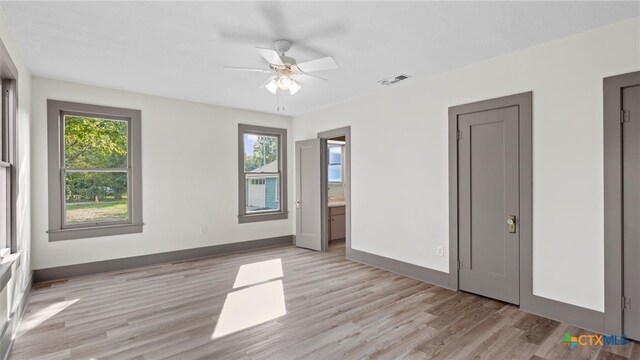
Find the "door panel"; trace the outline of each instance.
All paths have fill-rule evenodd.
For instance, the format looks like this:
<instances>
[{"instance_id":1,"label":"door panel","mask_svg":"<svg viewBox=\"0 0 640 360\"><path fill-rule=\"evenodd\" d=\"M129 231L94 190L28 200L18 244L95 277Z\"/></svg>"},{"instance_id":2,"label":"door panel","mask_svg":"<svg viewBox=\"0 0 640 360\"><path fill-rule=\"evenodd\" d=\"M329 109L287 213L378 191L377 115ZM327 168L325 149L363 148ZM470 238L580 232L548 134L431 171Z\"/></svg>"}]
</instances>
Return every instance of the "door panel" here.
<instances>
[{"instance_id":1,"label":"door panel","mask_svg":"<svg viewBox=\"0 0 640 360\"><path fill-rule=\"evenodd\" d=\"M321 251L322 247L322 214L321 210L322 206L321 197L321 139L313 139L311 140L298 141L295 145L296 151L295 157L296 161L296 246Z\"/></svg>"},{"instance_id":2,"label":"door panel","mask_svg":"<svg viewBox=\"0 0 640 360\"><path fill-rule=\"evenodd\" d=\"M330 233L331 231L330 240L340 239L344 239L346 235L345 226L346 225L345 221L345 217L344 213L339 215L331 215Z\"/></svg>"},{"instance_id":3,"label":"door panel","mask_svg":"<svg viewBox=\"0 0 640 360\"><path fill-rule=\"evenodd\" d=\"M640 115L640 85L623 89L622 95L623 109L629 111L629 121L623 124L622 146L623 160L623 244L624 251L623 290L624 297L630 300L630 307L623 310L623 321L624 333L627 337L638 340L640 339L640 292L640 260L640 199Z\"/></svg>"},{"instance_id":4,"label":"door panel","mask_svg":"<svg viewBox=\"0 0 640 360\"><path fill-rule=\"evenodd\" d=\"M519 236L517 222L519 218L519 153L518 106L461 115L458 118L458 128L463 134L458 143L459 152L459 258L462 264L459 274L459 285L460 289L519 305ZM511 234L508 230L507 219L510 214L516 217L516 232Z\"/></svg>"}]
</instances>

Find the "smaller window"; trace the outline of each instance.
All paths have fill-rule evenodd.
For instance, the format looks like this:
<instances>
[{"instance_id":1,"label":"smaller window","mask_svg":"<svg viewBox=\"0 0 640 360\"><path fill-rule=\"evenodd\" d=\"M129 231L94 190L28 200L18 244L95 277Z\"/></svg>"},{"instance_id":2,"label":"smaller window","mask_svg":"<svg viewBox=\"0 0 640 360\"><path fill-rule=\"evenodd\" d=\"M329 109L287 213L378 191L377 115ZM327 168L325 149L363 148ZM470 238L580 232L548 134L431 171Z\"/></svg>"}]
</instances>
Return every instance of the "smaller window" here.
<instances>
[{"instance_id":1,"label":"smaller window","mask_svg":"<svg viewBox=\"0 0 640 360\"><path fill-rule=\"evenodd\" d=\"M331 140L328 144L328 179L329 183L343 183L343 156L344 144L337 142L331 142Z\"/></svg>"},{"instance_id":2,"label":"smaller window","mask_svg":"<svg viewBox=\"0 0 640 360\"><path fill-rule=\"evenodd\" d=\"M269 128L240 124L239 129L239 223L281 219L287 219L287 212L286 190L286 129Z\"/></svg>"},{"instance_id":3,"label":"smaller window","mask_svg":"<svg viewBox=\"0 0 640 360\"><path fill-rule=\"evenodd\" d=\"M254 185L265 185L265 179L258 178L260 179L251 179L251 184Z\"/></svg>"}]
</instances>

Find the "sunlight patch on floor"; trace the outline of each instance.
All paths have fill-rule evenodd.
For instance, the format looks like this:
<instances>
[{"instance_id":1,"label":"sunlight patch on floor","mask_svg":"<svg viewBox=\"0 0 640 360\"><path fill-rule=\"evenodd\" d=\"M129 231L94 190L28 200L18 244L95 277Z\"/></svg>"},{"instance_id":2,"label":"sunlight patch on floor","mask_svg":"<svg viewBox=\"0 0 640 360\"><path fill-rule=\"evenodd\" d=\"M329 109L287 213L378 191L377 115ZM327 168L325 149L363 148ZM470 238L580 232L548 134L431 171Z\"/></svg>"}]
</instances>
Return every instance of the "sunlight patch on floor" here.
<instances>
[{"instance_id":1,"label":"sunlight patch on floor","mask_svg":"<svg viewBox=\"0 0 640 360\"><path fill-rule=\"evenodd\" d=\"M259 283L269 280L279 278L283 276L282 264L280 258L248 264L242 265L239 270L233 287L234 289Z\"/></svg>"},{"instance_id":2,"label":"sunlight patch on floor","mask_svg":"<svg viewBox=\"0 0 640 360\"><path fill-rule=\"evenodd\" d=\"M46 321L50 319L70 306L71 306L81 299L72 299L74 300L63 301L57 302L48 306L29 316L24 319L20 326L20 329L18 335L19 336L23 335L32 330L36 328Z\"/></svg>"},{"instance_id":3,"label":"sunlight patch on floor","mask_svg":"<svg viewBox=\"0 0 640 360\"><path fill-rule=\"evenodd\" d=\"M242 265L239 269L233 287L235 291L228 293L211 339L215 339L277 318L286 314L286 309L282 279L274 280L283 277L282 260L280 258Z\"/></svg>"},{"instance_id":4,"label":"sunlight patch on floor","mask_svg":"<svg viewBox=\"0 0 640 360\"><path fill-rule=\"evenodd\" d=\"M212 339L218 338L265 322L279 317L285 315L286 311L283 286L282 280L277 280L257 285L229 293L227 296L213 334Z\"/></svg>"}]
</instances>

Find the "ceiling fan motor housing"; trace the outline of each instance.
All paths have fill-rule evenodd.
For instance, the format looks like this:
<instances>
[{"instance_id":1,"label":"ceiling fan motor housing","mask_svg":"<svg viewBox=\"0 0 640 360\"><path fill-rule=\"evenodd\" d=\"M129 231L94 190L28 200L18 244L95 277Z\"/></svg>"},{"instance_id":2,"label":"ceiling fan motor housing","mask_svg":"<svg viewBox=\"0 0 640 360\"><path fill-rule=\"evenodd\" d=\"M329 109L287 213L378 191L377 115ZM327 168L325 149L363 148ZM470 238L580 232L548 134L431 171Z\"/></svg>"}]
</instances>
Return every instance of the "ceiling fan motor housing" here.
<instances>
[{"instance_id":1,"label":"ceiling fan motor housing","mask_svg":"<svg viewBox=\"0 0 640 360\"><path fill-rule=\"evenodd\" d=\"M281 57L288 51L289 51L293 43L289 40L283 39L278 40L274 41L274 49L278 52Z\"/></svg>"},{"instance_id":2,"label":"ceiling fan motor housing","mask_svg":"<svg viewBox=\"0 0 640 360\"><path fill-rule=\"evenodd\" d=\"M296 64L296 60L293 58L286 56L281 56L282 61L287 65L294 65Z\"/></svg>"}]
</instances>

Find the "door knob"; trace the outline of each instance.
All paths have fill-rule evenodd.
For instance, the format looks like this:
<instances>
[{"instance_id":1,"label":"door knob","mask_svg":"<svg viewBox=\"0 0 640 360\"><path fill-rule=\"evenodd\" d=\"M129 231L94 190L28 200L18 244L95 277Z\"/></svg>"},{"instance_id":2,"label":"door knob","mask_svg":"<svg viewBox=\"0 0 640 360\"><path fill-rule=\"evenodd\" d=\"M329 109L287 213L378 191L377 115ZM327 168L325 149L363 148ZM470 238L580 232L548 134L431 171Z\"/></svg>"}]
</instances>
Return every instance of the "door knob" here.
<instances>
[{"instance_id":1,"label":"door knob","mask_svg":"<svg viewBox=\"0 0 640 360\"><path fill-rule=\"evenodd\" d=\"M296 200L296 208L300 208L300 200Z\"/></svg>"},{"instance_id":2,"label":"door knob","mask_svg":"<svg viewBox=\"0 0 640 360\"><path fill-rule=\"evenodd\" d=\"M516 216L514 215L509 215L507 219L508 231L510 233L516 233Z\"/></svg>"}]
</instances>

